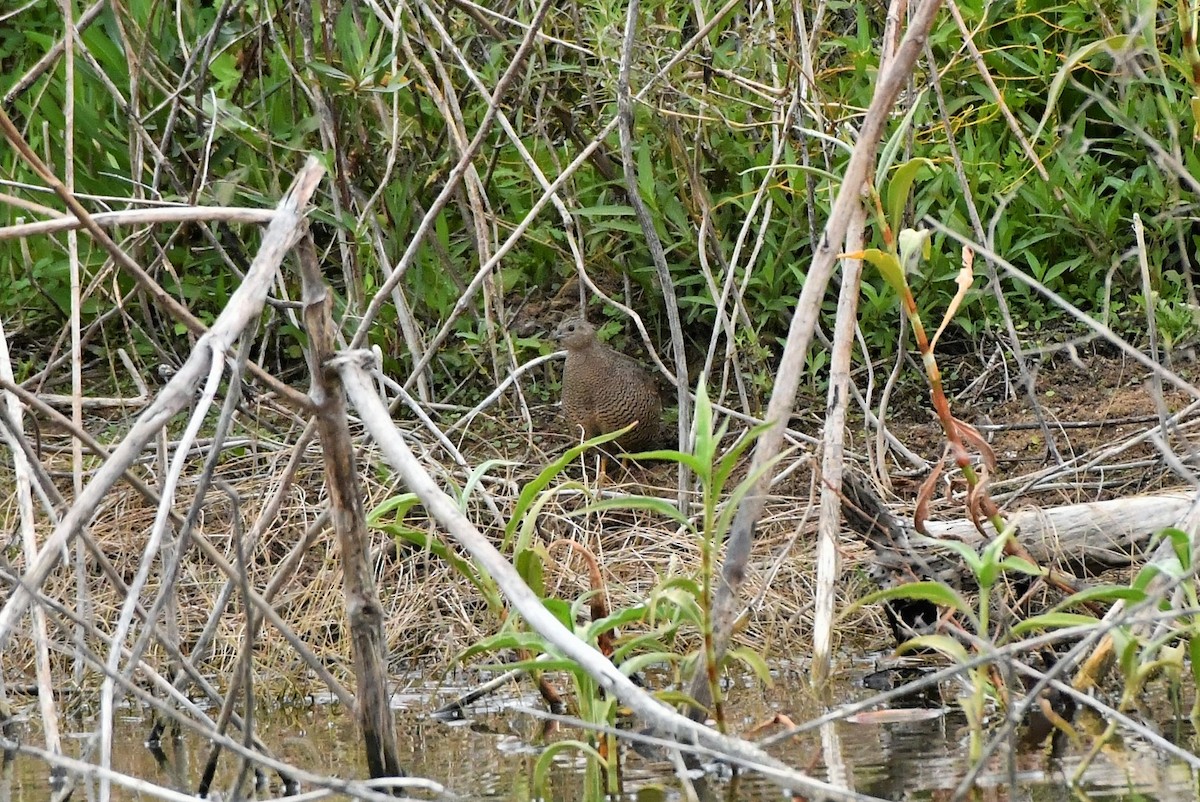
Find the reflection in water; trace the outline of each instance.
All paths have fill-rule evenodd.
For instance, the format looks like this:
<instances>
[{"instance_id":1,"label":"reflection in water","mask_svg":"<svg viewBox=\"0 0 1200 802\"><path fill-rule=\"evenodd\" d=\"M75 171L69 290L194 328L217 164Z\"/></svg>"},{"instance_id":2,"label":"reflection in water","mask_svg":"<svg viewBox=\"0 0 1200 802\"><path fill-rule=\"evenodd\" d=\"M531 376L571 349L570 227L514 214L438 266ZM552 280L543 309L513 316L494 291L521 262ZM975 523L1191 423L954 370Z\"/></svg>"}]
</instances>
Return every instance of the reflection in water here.
<instances>
[{"instance_id":1,"label":"reflection in water","mask_svg":"<svg viewBox=\"0 0 1200 802\"><path fill-rule=\"evenodd\" d=\"M559 739L585 737L578 731L547 729L545 723L513 711L512 706L536 704L531 696L494 697L468 711L465 719L445 724L427 715L452 694L444 688L424 688L415 682L395 698L402 763L411 775L434 779L462 800L533 800L533 768L545 744ZM864 794L883 799L946 800L966 771L966 723L954 708L934 719L854 724L843 722L775 746L773 752L791 765ZM1169 761L1142 742L1129 736L1097 756L1074 793L1066 788L1087 747L1068 747L1062 759L1051 761L1035 750L1020 752L1015 759L1019 788L1010 790L1007 760L998 760L981 773L978 784L985 799L1126 799L1135 794L1146 800L1193 800L1200 785L1185 764ZM260 735L280 759L309 772L349 778L365 777L365 769L349 717L336 705L318 704L266 712L260 719ZM143 744L154 723L150 715L131 710L119 721L114 761L117 770L184 793L195 793L210 745L195 735L168 727L154 750ZM822 713L798 677L764 693L751 683L734 683L729 708L743 716L730 727L743 733L783 711L794 721L806 721ZM621 770L623 802L662 802L684 799L670 763L625 750ZM50 793L48 768L36 758L20 754L0 775L0 802L47 799ZM596 775L578 751L564 750L553 757L547 797L557 801L583 800ZM780 800L779 790L752 775L736 779L712 778L696 787L703 800ZM229 799L241 765L225 753L214 776L214 797ZM95 721L68 722L75 735L67 744L76 756L87 748ZM277 775L263 775L251 781L260 786L259 797L285 794L284 780ZM22 738L28 743L41 743L34 714ZM116 800L149 798L121 789L113 789ZM868 692L847 687L838 699L845 700ZM84 785L75 798L92 799L94 790ZM1173 735L1190 739L1186 729Z\"/></svg>"}]
</instances>

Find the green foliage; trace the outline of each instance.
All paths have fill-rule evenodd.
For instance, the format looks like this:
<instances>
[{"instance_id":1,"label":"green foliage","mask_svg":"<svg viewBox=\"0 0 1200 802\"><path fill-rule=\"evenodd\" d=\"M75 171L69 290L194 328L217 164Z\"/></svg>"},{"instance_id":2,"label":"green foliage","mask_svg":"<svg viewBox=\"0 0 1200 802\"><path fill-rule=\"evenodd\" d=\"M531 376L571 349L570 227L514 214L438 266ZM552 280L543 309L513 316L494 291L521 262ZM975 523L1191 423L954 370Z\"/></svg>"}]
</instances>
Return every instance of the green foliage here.
<instances>
[{"instance_id":1,"label":"green foliage","mask_svg":"<svg viewBox=\"0 0 1200 802\"><path fill-rule=\"evenodd\" d=\"M312 221L348 323L400 259L460 153L436 93L442 70L455 85L458 114L469 138L488 107L426 19L405 15L405 40L439 43L410 59L388 23L354 4L239 6L218 26L215 6L187 6L177 18L147 0L134 0L103 13L81 36L91 60L77 59L75 181L82 197L126 198L135 184L155 200L217 204L272 205L306 153L323 153L334 180ZM1158 156L1179 151L1188 174L1197 175L1194 153L1178 141L1191 116L1190 68L1169 15L1141 29L1122 3L1064 4L1035 0L1011 8L965 3L961 8L989 74L1041 165L1035 166L973 62L950 15L941 15L930 38L949 118L944 121L932 88L913 94L888 134L876 183L889 186L886 213L896 232L929 214L970 235L968 195L985 223L995 218L994 249L1054 291L1130 336L1144 336L1132 295L1145 295L1129 253L1134 212L1146 219L1153 303L1168 348L1197 330L1184 250L1200 243L1186 218L1185 177ZM874 92L883 9L838 0L815 35L816 88L798 129L774 127L780 113L757 86L791 86L796 76L779 74L778 52L799 49L791 13L729 15L706 37L704 70L685 58L636 105L633 146L639 192L666 247L682 316L689 329L706 333L716 324L716 298L703 273L696 233L703 218L732 266L749 319L750 373L783 335L847 158L851 127ZM615 112L618 50L625 9L618 4L592 4L579 13L551 12L545 34L571 46L539 44L503 108L541 173L553 178ZM628 286L631 302L652 319L663 311L659 281L625 193L614 135L602 143L605 158L586 161L565 186L589 271L605 287ZM134 253L170 291L210 321L227 299L256 244L253 229L221 225L154 230L158 248L138 240ZM463 196L439 213L400 285L423 332L443 325L482 261L473 215ZM33 335L62 329L68 287L61 237L0 242L0 313ZM575 272L559 219L549 210L536 218L496 273L498 292L520 298L556 292ZM495 132L475 162L493 235L506 236L544 192L509 137ZM31 147L63 169L65 91L60 63L15 97L10 109ZM6 91L42 56L62 30L57 5L35 4L16 14L0 34L0 91ZM693 9L654 1L644 6L633 70L635 92L696 29ZM452 9L442 23L482 83L492 88L509 63L517 40ZM1058 337L1071 325L1058 309L1022 284L1003 282L1017 325L1030 338ZM494 386L493 363L464 338L450 340L435 366L434 383L448 389L475 375L481 387ZM894 347L894 303L874 274L864 286L860 325L872 354L887 355ZM938 240L917 294L935 307L952 297L954 267ZM124 298L130 311L145 302L125 275L99 285L84 311L85 325ZM992 293L977 289L951 336L977 338L990 332L997 311ZM413 366L386 306L371 334L399 376ZM138 347L187 350L186 337L129 315ZM0 178L40 183L13 149L0 150ZM267 330L289 342L270 350L285 364L300 360L293 338L266 313ZM107 259L82 238L85 277L96 277ZM939 167L912 198L908 190L921 165ZM949 136L962 159L969 187L958 186ZM11 224L29 212L0 203L0 223ZM841 146L802 132L813 129L839 132ZM457 331L481 337L484 328L467 319ZM468 304L468 318L483 311L478 296ZM927 84L922 64L913 84ZM29 199L57 205L42 192Z\"/></svg>"}]
</instances>

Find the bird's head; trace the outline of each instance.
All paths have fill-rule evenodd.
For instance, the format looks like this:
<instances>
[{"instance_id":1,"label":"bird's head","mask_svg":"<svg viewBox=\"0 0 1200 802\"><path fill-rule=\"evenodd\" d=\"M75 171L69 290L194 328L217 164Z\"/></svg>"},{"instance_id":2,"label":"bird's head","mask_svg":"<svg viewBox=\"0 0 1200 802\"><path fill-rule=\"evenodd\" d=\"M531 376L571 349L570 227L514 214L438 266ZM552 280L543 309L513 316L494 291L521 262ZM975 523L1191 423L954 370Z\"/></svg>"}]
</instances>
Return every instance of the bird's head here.
<instances>
[{"instance_id":1,"label":"bird's head","mask_svg":"<svg viewBox=\"0 0 1200 802\"><path fill-rule=\"evenodd\" d=\"M560 322L553 333L553 339L569 350L575 350L585 348L592 344L596 338L596 329L584 319L577 317L568 317Z\"/></svg>"}]
</instances>

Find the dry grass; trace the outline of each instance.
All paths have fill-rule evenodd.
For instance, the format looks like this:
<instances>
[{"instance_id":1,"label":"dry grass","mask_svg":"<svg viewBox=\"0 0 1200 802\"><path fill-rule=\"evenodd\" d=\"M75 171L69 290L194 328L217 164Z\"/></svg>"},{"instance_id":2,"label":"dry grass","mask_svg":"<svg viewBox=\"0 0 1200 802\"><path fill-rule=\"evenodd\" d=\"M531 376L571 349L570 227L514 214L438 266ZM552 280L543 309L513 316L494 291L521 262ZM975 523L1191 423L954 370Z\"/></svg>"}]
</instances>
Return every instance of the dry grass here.
<instances>
[{"instance_id":1,"label":"dry grass","mask_svg":"<svg viewBox=\"0 0 1200 802\"><path fill-rule=\"evenodd\" d=\"M500 626L470 583L436 556L372 531L372 550L392 668L397 673L420 667L436 673L452 667L457 654ZM815 567L811 554L815 516L806 516L810 480L799 475L772 497L760 528L748 586L756 602L752 618L736 639L775 658L807 655L811 638L810 603ZM597 554L613 610L637 604L668 576L698 576L701 552L693 538L642 511L613 511L583 516L572 514L587 502L587 493L570 490L555 493L539 514L538 533L546 542L569 537ZM274 599L273 608L339 681L353 687L338 542L331 528L320 533ZM521 425L494 418L475 422L475 431L460 444L472 465L499 458L468 502L475 524L497 543L520 490L566 442L542 433L530 438ZM294 482L287 487L278 513L248 556L250 586L262 593L325 506L319 444L310 444ZM291 459L294 436L257 436L248 428L231 434L248 444L228 452L218 471L238 495L243 531L249 531L279 487L284 465ZM136 573L156 509L125 484L117 484L90 528L91 536L126 582ZM165 613L161 621L176 620L182 652L190 656L228 579L194 546L187 553L174 586L177 613ZM254 661L258 693L279 700L325 690L318 679L279 631L267 624L256 639ZM244 607L237 593L219 621L209 657L197 667L221 686L244 648ZM673 497L673 467L664 464L610 469L599 492L588 475L589 491L612 495L644 493ZM225 493L210 488L195 528L235 564L233 506ZM88 619L101 634L113 631L123 598L97 568L87 570ZM547 588L560 598L573 599L587 590L587 572L580 558L556 549L547 568ZM370 445L359 445L359 475L368 510L399 491ZM469 475L418 434L411 436L414 447L447 488L461 490ZM47 433L42 439L43 462L68 492L69 441ZM32 676L32 639L14 638L3 660L9 682ZM73 629L59 617L53 665L65 688L71 683ZM45 587L46 595L63 603L76 599L73 571L66 560ZM18 532L10 471L0 476L0 526ZM857 594L855 566L864 556L860 545L845 544L846 595ZM884 632L878 620L863 618L845 629L856 633L855 650ZM143 595L143 607L150 607L162 587L161 554ZM146 660L163 674L171 673L166 651L153 645ZM184 515L193 501L194 484L182 484L174 509ZM436 526L417 506L405 520L435 535ZM17 573L24 569L18 538L4 550ZM552 408L539 408L538 431L554 431ZM582 465L573 465L555 485L586 477ZM88 643L94 654L105 655L108 645L95 637ZM184 476L198 475L204 455L198 453ZM488 493L502 517L497 518L482 499ZM99 683L99 673L88 673L83 685ZM682 641L694 646L695 632Z\"/></svg>"}]
</instances>

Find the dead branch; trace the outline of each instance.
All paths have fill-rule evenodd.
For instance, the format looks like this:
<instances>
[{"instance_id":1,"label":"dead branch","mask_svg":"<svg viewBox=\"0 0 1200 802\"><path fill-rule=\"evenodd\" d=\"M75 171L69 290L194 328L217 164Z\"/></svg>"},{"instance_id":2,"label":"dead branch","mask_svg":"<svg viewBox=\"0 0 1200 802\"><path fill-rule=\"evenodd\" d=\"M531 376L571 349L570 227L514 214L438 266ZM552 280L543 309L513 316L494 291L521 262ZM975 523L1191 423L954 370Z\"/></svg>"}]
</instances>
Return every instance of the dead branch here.
<instances>
[{"instance_id":1,"label":"dead branch","mask_svg":"<svg viewBox=\"0 0 1200 802\"><path fill-rule=\"evenodd\" d=\"M200 340L189 358L132 426L129 433L95 475L57 525L21 578L21 583L13 592L0 610L0 650L4 647L33 598L30 592L40 589L77 533L90 521L104 496L140 454L147 442L179 412L189 407L194 400L193 389L207 372L213 355L226 353L247 326L257 321L276 272L284 255L298 239L303 212L325 171L316 158L310 158L298 174L291 188L278 207L277 215L265 233L261 247L245 278L216 322Z\"/></svg>"},{"instance_id":2,"label":"dead branch","mask_svg":"<svg viewBox=\"0 0 1200 802\"><path fill-rule=\"evenodd\" d=\"M793 791L802 790L833 800L857 799L855 794L796 772L752 744L720 733L666 707L629 679L598 651L577 638L542 603L507 560L459 509L457 502L444 493L415 458L377 394L375 384L365 368L374 362L371 353L360 350L342 354L333 361L347 394L382 453L412 491L417 494L428 511L494 580L515 610L522 616L528 625L589 674L605 690L612 693L645 721L686 747L701 750L761 773L767 779Z\"/></svg>"}]
</instances>

